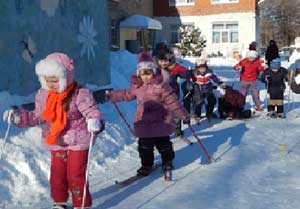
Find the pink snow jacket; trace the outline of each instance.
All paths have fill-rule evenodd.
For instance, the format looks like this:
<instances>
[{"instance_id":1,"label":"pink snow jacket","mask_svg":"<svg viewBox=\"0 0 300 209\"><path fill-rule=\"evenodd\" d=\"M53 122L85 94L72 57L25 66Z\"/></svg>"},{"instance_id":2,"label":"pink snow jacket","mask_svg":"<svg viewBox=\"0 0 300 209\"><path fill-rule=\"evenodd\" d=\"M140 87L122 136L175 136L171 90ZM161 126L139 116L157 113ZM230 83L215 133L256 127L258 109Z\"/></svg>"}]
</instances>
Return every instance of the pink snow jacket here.
<instances>
[{"instance_id":1,"label":"pink snow jacket","mask_svg":"<svg viewBox=\"0 0 300 209\"><path fill-rule=\"evenodd\" d=\"M89 148L90 134L87 129L87 119L93 118L101 120L103 127L104 125L104 117L100 112L91 92L85 88L76 88L73 94L70 99L69 108L67 112L67 123L66 127L62 132L57 140L57 145L50 145L43 143L51 150L85 150ZM48 91L44 89L39 89L36 95L35 100L35 109L32 111L27 111L23 109L19 109L20 123L16 124L16 126L21 127L25 127L38 125L42 124L42 138L44 139L48 134L50 130L50 123L43 120L42 117L42 112L44 111L47 97Z\"/></svg>"},{"instance_id":2,"label":"pink snow jacket","mask_svg":"<svg viewBox=\"0 0 300 209\"><path fill-rule=\"evenodd\" d=\"M167 84L162 84L163 78L160 74L155 76L151 83L147 84L143 83L140 77L134 76L131 77L131 85L130 89L112 91L111 100L113 102L137 100L137 109L134 116L134 130L137 137L143 138L154 137L167 136L171 134L175 131L174 125L172 124L173 120L173 112L178 118L185 119L188 115L187 111L183 108L179 101L177 96L173 89Z\"/></svg>"}]
</instances>

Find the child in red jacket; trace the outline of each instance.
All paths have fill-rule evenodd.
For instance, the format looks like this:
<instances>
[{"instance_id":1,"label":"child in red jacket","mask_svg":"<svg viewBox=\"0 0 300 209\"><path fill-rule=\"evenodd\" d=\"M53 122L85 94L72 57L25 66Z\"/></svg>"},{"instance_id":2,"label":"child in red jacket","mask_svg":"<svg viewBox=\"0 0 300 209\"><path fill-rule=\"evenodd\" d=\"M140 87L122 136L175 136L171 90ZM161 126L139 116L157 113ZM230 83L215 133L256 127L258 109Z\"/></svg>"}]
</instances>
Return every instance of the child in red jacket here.
<instances>
[{"instance_id":1,"label":"child in red jacket","mask_svg":"<svg viewBox=\"0 0 300 209\"><path fill-rule=\"evenodd\" d=\"M234 70L240 71L240 93L241 93L246 97L247 93L250 87L251 91L252 97L255 104L255 109L258 111L262 111L263 109L261 105L260 99L259 96L259 91L257 87L257 78L260 71L264 71L264 67L262 65L258 57L258 53L253 50L251 50L247 52L246 58L242 59L239 63L234 66Z\"/></svg>"}]
</instances>

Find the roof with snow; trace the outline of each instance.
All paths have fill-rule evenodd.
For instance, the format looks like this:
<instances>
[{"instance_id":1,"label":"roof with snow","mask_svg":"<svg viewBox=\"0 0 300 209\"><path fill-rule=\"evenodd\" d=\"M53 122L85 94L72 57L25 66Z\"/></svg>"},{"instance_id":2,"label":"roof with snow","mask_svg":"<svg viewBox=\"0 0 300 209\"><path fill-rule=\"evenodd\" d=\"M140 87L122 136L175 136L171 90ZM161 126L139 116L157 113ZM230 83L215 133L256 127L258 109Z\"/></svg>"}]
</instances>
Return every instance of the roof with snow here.
<instances>
[{"instance_id":1,"label":"roof with snow","mask_svg":"<svg viewBox=\"0 0 300 209\"><path fill-rule=\"evenodd\" d=\"M124 28L141 29L149 29L160 30L162 29L162 25L159 21L149 17L141 15L133 15L120 22L120 28Z\"/></svg>"}]
</instances>

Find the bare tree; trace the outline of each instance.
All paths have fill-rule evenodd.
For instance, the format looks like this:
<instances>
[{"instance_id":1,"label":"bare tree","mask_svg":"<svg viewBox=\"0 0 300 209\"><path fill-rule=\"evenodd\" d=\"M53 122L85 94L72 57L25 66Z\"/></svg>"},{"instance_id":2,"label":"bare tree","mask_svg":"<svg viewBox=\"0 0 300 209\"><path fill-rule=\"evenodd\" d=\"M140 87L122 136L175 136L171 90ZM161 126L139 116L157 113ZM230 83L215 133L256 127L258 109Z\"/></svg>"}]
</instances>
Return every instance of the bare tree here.
<instances>
[{"instance_id":1,"label":"bare tree","mask_svg":"<svg viewBox=\"0 0 300 209\"><path fill-rule=\"evenodd\" d=\"M285 46L289 46L289 45L294 43L294 38L300 35L299 23L300 15L300 4L299 0L264 0L260 5L260 17L261 35L262 45L265 46L268 44L268 40L272 39L276 40L279 47Z\"/></svg>"}]
</instances>

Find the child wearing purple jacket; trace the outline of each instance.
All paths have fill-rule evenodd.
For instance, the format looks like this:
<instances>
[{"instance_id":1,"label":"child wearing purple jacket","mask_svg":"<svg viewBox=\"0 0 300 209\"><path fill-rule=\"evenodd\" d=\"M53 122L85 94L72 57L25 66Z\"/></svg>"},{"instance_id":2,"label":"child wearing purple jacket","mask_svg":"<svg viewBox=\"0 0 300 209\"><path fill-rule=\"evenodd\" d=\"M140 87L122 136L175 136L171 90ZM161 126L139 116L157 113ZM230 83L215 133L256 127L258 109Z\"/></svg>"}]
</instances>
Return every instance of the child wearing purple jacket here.
<instances>
[{"instance_id":1,"label":"child wearing purple jacket","mask_svg":"<svg viewBox=\"0 0 300 209\"><path fill-rule=\"evenodd\" d=\"M4 121L11 123L19 127L27 127L43 124L42 135L45 145L51 152L51 161L50 184L51 196L54 201L53 209L68 209L67 203L70 191L72 195L73 208L77 209L82 208L83 197L89 145L91 138L93 131L95 136L104 129L104 117L100 112L91 92L87 89L80 86L74 81L74 71L73 60L63 53L52 53L37 63L35 69L42 87L38 91L35 98L35 108L33 111L19 110L8 110L4 112L3 117ZM93 204L87 183L84 208L88 208Z\"/></svg>"},{"instance_id":2,"label":"child wearing purple jacket","mask_svg":"<svg viewBox=\"0 0 300 209\"><path fill-rule=\"evenodd\" d=\"M138 175L148 176L151 172L154 161L154 148L155 146L161 155L162 161L162 166L163 170L170 170L173 168L172 161L175 156L172 143L170 140L170 135L176 130L172 123L173 119L173 113L179 118L184 120L185 123L189 123L189 117L187 112L180 103L176 94L168 84L163 84L163 78L161 74L157 74L157 70L151 56L147 53L143 53L138 57L140 58L137 67L137 75L131 76L131 86L129 89L112 91L107 93L107 96L114 102L137 100L137 109L134 116L134 129L135 135L139 138L138 143L138 149L141 162L141 166L137 171Z\"/></svg>"}]
</instances>

